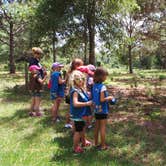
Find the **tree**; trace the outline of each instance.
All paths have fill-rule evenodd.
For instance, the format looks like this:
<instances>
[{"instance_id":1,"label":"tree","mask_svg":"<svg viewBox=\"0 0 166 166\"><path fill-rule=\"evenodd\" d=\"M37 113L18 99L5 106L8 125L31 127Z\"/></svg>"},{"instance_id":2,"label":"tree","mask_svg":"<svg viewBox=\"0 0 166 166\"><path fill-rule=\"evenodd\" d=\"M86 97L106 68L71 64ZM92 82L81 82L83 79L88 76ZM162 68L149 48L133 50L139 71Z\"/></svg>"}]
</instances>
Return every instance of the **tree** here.
<instances>
[{"instance_id":1,"label":"tree","mask_svg":"<svg viewBox=\"0 0 166 166\"><path fill-rule=\"evenodd\" d=\"M45 35L47 30L47 32L52 30L50 29L54 29L56 33L54 34L57 34L63 38L65 38L66 42L70 41L69 37L73 38L73 36L77 37L76 34L80 33L79 37L82 44L83 42L84 46L84 56L85 62L87 57L86 52L87 54L87 49L89 49L89 55L88 62L94 64L95 62L95 38L97 29L101 22L99 21L103 15L104 11L106 10L109 15L117 10L119 5L122 1L122 0L115 1L113 0L109 1L109 0L100 1L102 0L72 0L68 1L56 0L45 0L40 2L39 7L36 14L37 18L39 18L37 23L43 33L41 34Z\"/></svg>"},{"instance_id":2,"label":"tree","mask_svg":"<svg viewBox=\"0 0 166 166\"><path fill-rule=\"evenodd\" d=\"M20 3L16 1L12 0L7 0L9 1L0 1L0 19L1 17L0 24L0 32L1 30L0 37L0 42L9 46L9 69L11 74L14 73L15 73L15 65L14 50L17 44L15 39L24 31L27 24L27 23L25 20L25 16L27 11L27 7L24 3Z\"/></svg>"}]
</instances>

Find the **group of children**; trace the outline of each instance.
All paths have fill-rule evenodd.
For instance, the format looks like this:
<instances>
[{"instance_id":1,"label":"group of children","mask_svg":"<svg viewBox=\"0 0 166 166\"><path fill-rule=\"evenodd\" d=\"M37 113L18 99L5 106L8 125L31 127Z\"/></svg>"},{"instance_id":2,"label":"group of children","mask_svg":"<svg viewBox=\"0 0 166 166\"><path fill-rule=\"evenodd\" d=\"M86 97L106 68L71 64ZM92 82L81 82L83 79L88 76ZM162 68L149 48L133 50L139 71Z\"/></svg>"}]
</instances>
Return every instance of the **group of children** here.
<instances>
[{"instance_id":1,"label":"group of children","mask_svg":"<svg viewBox=\"0 0 166 166\"><path fill-rule=\"evenodd\" d=\"M69 111L66 115L66 125L73 128L73 147L75 153L81 153L84 151L84 147L92 145L92 143L86 139L85 134L86 128L91 125L92 118L95 117L94 142L94 146L100 150L104 150L109 149L105 142L106 132L106 123L108 115L109 107L109 102L114 98L108 95L107 88L103 83L106 79L109 73L104 69L100 67L96 68L92 65L84 65L82 59L74 59L70 66L70 70L66 74L65 80L61 77L61 69L65 66L57 62L52 64L52 72L50 76L49 86L50 90L50 97L53 102L53 105L51 109L52 121L54 123L59 121L58 111L61 102L64 97L66 98L66 102L69 106ZM29 71L31 72L30 79L30 89L32 92L32 100L30 116L31 115L41 116L40 109L41 88L47 77L47 73L41 67L39 63L40 60L38 55L43 53L40 48L34 48L32 49L34 57L32 61L36 63L29 64ZM99 144L99 134L101 142Z\"/></svg>"}]
</instances>

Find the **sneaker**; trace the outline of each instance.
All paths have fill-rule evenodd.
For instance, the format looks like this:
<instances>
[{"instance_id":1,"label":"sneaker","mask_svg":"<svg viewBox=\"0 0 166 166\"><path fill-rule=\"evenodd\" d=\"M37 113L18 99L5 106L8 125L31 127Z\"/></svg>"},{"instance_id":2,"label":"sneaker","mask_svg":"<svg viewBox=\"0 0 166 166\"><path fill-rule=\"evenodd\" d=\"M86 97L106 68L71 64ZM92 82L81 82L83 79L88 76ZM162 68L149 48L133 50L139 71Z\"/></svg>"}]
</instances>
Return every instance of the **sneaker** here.
<instances>
[{"instance_id":1,"label":"sneaker","mask_svg":"<svg viewBox=\"0 0 166 166\"><path fill-rule=\"evenodd\" d=\"M93 127L92 125L89 125L88 128L89 129Z\"/></svg>"},{"instance_id":2,"label":"sneaker","mask_svg":"<svg viewBox=\"0 0 166 166\"><path fill-rule=\"evenodd\" d=\"M35 112L29 112L29 116L34 117L35 116Z\"/></svg>"},{"instance_id":3,"label":"sneaker","mask_svg":"<svg viewBox=\"0 0 166 166\"><path fill-rule=\"evenodd\" d=\"M90 141L86 140L85 139L85 144L82 144L82 147L88 147L92 145L92 143Z\"/></svg>"},{"instance_id":4,"label":"sneaker","mask_svg":"<svg viewBox=\"0 0 166 166\"><path fill-rule=\"evenodd\" d=\"M79 146L78 146L74 149L74 153L83 153L85 151Z\"/></svg>"},{"instance_id":5,"label":"sneaker","mask_svg":"<svg viewBox=\"0 0 166 166\"><path fill-rule=\"evenodd\" d=\"M57 117L56 122L60 122L60 119L58 118Z\"/></svg>"},{"instance_id":6,"label":"sneaker","mask_svg":"<svg viewBox=\"0 0 166 166\"><path fill-rule=\"evenodd\" d=\"M36 112L36 116L41 117L42 115L42 113L40 112Z\"/></svg>"},{"instance_id":7,"label":"sneaker","mask_svg":"<svg viewBox=\"0 0 166 166\"><path fill-rule=\"evenodd\" d=\"M104 147L100 147L99 150L101 151L105 150L109 150L110 146L106 145Z\"/></svg>"},{"instance_id":8,"label":"sneaker","mask_svg":"<svg viewBox=\"0 0 166 166\"><path fill-rule=\"evenodd\" d=\"M72 128L72 125L68 123L69 124L65 124L65 128Z\"/></svg>"}]
</instances>

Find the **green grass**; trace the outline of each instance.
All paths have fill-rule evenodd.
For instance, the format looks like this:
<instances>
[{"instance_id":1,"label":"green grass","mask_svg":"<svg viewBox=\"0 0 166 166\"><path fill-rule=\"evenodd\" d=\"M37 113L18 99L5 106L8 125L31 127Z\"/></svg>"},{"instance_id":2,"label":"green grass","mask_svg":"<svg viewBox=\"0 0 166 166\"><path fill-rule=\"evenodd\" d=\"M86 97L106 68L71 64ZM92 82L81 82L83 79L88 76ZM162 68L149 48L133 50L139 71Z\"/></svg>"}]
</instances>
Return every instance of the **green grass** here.
<instances>
[{"instance_id":1,"label":"green grass","mask_svg":"<svg viewBox=\"0 0 166 166\"><path fill-rule=\"evenodd\" d=\"M165 134L159 128L152 130L145 126L137 122L137 120L131 119L116 121L107 125L107 142L110 146L110 150L106 151L97 151L94 147L87 148L85 153L78 155L73 154L72 149L72 136L69 130L64 129L64 125L65 121L63 120L55 125L51 125L50 120L50 115L49 111L45 112L44 116L40 118L32 118L28 116L28 109L30 101L30 97L29 94L20 88L24 83L23 74L20 73L16 75L10 75L1 72L0 75L1 82L0 87L0 166L78 166L76 165L83 166L101 166L99 165L108 166L140 166L144 165L151 166L162 166L166 165L166 160L165 156L166 152ZM160 115L160 109L155 109L151 116L144 116L140 106L135 106L138 101L132 100L119 104L117 108L113 113L119 113L125 117L131 114L137 115L147 122L148 124L154 122L163 122L160 124L165 124L165 114ZM45 91L41 107L49 109L51 107L51 103L49 99L49 92ZM93 129L87 132L88 137L93 141ZM62 105L60 111L62 116L64 116L66 111L66 107ZM125 75L122 71L120 74L113 73L120 78L124 78ZM119 82L113 81L115 84L119 83L119 86L124 86L123 81L120 80ZM149 77L149 71L148 73L144 73L145 77L143 78ZM129 80L130 76L125 78ZM166 73L162 73L163 76Z\"/></svg>"}]
</instances>

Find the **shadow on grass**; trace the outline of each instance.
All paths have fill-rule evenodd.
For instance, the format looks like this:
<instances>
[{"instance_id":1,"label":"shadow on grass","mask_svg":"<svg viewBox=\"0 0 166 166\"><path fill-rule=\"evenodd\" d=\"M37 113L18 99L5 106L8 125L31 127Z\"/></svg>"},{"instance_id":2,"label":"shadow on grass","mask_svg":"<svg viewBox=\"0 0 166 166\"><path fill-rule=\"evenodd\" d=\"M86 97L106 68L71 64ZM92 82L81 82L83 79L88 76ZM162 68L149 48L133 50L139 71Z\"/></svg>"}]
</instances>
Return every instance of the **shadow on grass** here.
<instances>
[{"instance_id":1,"label":"shadow on grass","mask_svg":"<svg viewBox=\"0 0 166 166\"><path fill-rule=\"evenodd\" d=\"M57 164L60 163L58 164L76 165L80 165L84 166L89 165L109 165L126 166L130 165L131 166L135 166L138 165L133 162L133 161L126 158L122 156L117 156L112 154L112 149L111 149L107 151L100 151L98 150L94 147L90 147L86 148L84 153L80 154L75 154L72 149L72 139L70 135L66 136L68 137L58 137L54 138L53 143L54 144L58 144L59 148L53 155L50 162Z\"/></svg>"},{"instance_id":2,"label":"shadow on grass","mask_svg":"<svg viewBox=\"0 0 166 166\"><path fill-rule=\"evenodd\" d=\"M143 165L149 164L150 165L165 165L166 160L165 159L166 147L165 136L165 132L159 128L158 128L154 130L149 129L148 126L144 125L141 126L137 124L133 121L126 121L128 122L122 121L124 122L119 122L109 126L107 131L109 131L110 135L109 139L108 137L109 142L112 142L112 147L116 158L116 156L133 161L138 164ZM165 118L164 116L162 120L166 119Z\"/></svg>"},{"instance_id":3,"label":"shadow on grass","mask_svg":"<svg viewBox=\"0 0 166 166\"><path fill-rule=\"evenodd\" d=\"M3 90L3 97L2 102L15 102L19 103L26 102L31 99L31 93L27 90L25 89L25 85L17 85L13 87L7 87L7 88ZM45 100L49 100L47 101L51 100L49 98L49 93L48 88L45 87L43 92L42 93L42 101L43 99Z\"/></svg>"},{"instance_id":4,"label":"shadow on grass","mask_svg":"<svg viewBox=\"0 0 166 166\"><path fill-rule=\"evenodd\" d=\"M28 110L26 109L19 109L21 110L16 110L15 113L10 116L5 117L1 118L0 119L0 124L8 123L17 121L18 123L19 118L21 120L25 118L28 118L29 117L28 112Z\"/></svg>"}]
</instances>

